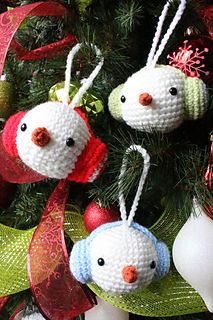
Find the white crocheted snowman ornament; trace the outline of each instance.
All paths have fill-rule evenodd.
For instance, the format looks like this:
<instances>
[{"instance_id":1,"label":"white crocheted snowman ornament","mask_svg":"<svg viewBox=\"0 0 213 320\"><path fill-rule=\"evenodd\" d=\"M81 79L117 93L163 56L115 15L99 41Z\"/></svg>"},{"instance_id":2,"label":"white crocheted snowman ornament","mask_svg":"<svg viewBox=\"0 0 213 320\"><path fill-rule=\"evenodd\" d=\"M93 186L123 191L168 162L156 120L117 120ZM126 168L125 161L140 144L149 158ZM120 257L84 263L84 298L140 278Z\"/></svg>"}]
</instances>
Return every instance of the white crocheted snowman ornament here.
<instances>
[{"instance_id":1,"label":"white crocheted snowman ornament","mask_svg":"<svg viewBox=\"0 0 213 320\"><path fill-rule=\"evenodd\" d=\"M100 70L103 64L103 57L88 78L84 82L70 104L68 102L71 67L74 56L83 44L77 44L70 52L67 59L67 64L65 82L65 87L63 93L64 102L49 102L43 103L26 112L26 111L19 112L9 118L5 125L2 137L2 141L5 149L10 156L20 158L25 165L26 170L31 169L43 177L72 180L78 182L90 182L96 179L103 169L106 158L106 147L100 139L96 138L91 128L85 115L76 106L83 95L90 86ZM101 57L101 52L96 46L92 45L95 51L97 56Z\"/></svg>"},{"instance_id":2,"label":"white crocheted snowman ornament","mask_svg":"<svg viewBox=\"0 0 213 320\"><path fill-rule=\"evenodd\" d=\"M52 178L62 179L67 177L74 167L78 157L85 147L90 137L90 134L88 128L83 120L73 109L62 103L58 102L47 102L37 106L25 114L18 127L16 140L18 152L20 157L29 167L43 175Z\"/></svg>"},{"instance_id":3,"label":"white crocheted snowman ornament","mask_svg":"<svg viewBox=\"0 0 213 320\"><path fill-rule=\"evenodd\" d=\"M125 121L131 127L140 131L152 132L154 130L162 132L168 132L178 127L186 119L192 120L202 117L207 108L208 98L208 92L205 83L200 79L187 76L181 71L173 67L166 65L156 65L157 61L182 14L185 8L186 0L181 0L179 7L173 21L170 26L161 42L157 51L156 50L163 23L171 1L167 2L160 17L157 29L151 50L149 54L146 66L128 78L126 82L113 90L109 97L109 110L111 114L115 119Z\"/></svg>"},{"instance_id":4,"label":"white crocheted snowman ornament","mask_svg":"<svg viewBox=\"0 0 213 320\"><path fill-rule=\"evenodd\" d=\"M93 281L105 291L115 294L122 294L144 289L151 283L154 278L158 279L164 276L168 272L170 264L169 252L166 244L157 240L153 234L146 228L132 221L134 216L142 189L149 167L149 157L145 150L139 146L132 145L127 151L127 153L134 150L140 152L144 158L144 168L134 202L128 218L127 218L123 194L121 190L119 198L122 221L119 221L105 224L99 227L90 234L87 239L79 241L74 246L70 258L70 269L76 279L82 283L87 283ZM121 189L121 181L126 170L126 157L124 159L119 180L119 185Z\"/></svg>"}]
</instances>

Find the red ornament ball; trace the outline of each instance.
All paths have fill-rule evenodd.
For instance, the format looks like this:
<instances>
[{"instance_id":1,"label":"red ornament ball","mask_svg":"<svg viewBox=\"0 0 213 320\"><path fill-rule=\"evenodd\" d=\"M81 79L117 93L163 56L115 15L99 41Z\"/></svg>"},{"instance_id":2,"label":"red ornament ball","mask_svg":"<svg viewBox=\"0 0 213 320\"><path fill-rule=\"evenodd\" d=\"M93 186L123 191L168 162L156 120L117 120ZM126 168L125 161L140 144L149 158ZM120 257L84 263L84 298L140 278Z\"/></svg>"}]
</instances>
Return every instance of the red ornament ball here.
<instances>
[{"instance_id":1,"label":"red ornament ball","mask_svg":"<svg viewBox=\"0 0 213 320\"><path fill-rule=\"evenodd\" d=\"M119 221L120 217L118 210L116 206L112 205L106 208L100 206L98 202L94 201L92 201L86 208L84 214L84 224L88 232L91 232L103 224L110 222Z\"/></svg>"},{"instance_id":2,"label":"red ornament ball","mask_svg":"<svg viewBox=\"0 0 213 320\"><path fill-rule=\"evenodd\" d=\"M192 36L188 37L182 42L177 44L177 45L167 57L169 65L173 66L180 70L188 76L193 77L197 77L203 80L205 84L209 85L213 85L213 62L212 58L213 54L213 41L210 37L198 35L196 36Z\"/></svg>"}]
</instances>

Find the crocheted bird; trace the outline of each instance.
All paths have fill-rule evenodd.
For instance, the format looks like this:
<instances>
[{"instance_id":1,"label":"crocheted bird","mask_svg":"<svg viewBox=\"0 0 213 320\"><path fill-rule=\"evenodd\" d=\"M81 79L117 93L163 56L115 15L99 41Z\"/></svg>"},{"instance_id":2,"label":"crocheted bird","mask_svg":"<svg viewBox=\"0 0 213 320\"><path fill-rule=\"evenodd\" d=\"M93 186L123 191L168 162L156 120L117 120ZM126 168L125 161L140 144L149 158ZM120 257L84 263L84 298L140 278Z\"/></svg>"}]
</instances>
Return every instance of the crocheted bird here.
<instances>
[{"instance_id":1,"label":"crocheted bird","mask_svg":"<svg viewBox=\"0 0 213 320\"><path fill-rule=\"evenodd\" d=\"M72 250L70 258L70 269L76 279L82 283L94 282L101 287L104 291L116 294L127 293L145 288L150 284L153 279L160 279L168 272L170 265L170 255L166 244L160 241L146 228L133 221L143 185L145 181L149 166L149 156L146 150L137 145L133 145L125 151L127 155L130 151L137 151L141 153L144 158L144 167L134 201L128 217L126 212L124 199L122 191L122 185L123 175L126 170L127 158L124 157L118 184L120 192L119 198L121 215L122 221L118 221L104 224L93 231L87 238L76 243Z\"/></svg>"},{"instance_id":2,"label":"crocheted bird","mask_svg":"<svg viewBox=\"0 0 213 320\"><path fill-rule=\"evenodd\" d=\"M194 120L202 117L207 108L208 100L208 91L204 82L200 79L196 77L191 77L186 75L181 71L174 67L167 65L158 65L156 64L168 40L180 18L185 8L186 0L181 0L179 7L173 20L156 51L157 46L163 23L171 1L167 2L160 17L156 32L146 66L128 78L126 82L113 90L109 97L109 110L112 116L117 120L126 122L130 127L140 131L151 132L154 130L162 132L168 132L178 127L185 119Z\"/></svg>"},{"instance_id":3,"label":"crocheted bird","mask_svg":"<svg viewBox=\"0 0 213 320\"><path fill-rule=\"evenodd\" d=\"M45 177L60 179L66 179L84 183L92 181L98 177L102 171L107 152L106 145L99 139L95 137L85 115L77 108L73 109L62 103L58 102L46 102L35 107L31 110L27 112L19 112L8 119L4 128L2 135L2 143L8 155L15 158L19 158L32 170L41 175L41 179Z\"/></svg>"}]
</instances>

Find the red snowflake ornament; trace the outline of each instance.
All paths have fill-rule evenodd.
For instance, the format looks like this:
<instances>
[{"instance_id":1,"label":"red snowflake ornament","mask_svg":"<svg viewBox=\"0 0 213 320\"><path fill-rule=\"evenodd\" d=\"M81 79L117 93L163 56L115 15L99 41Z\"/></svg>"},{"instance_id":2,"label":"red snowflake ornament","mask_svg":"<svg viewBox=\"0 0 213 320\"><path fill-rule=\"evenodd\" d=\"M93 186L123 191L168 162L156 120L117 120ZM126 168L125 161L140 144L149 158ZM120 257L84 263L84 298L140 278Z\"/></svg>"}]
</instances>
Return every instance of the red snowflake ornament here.
<instances>
[{"instance_id":1,"label":"red snowflake ornament","mask_svg":"<svg viewBox=\"0 0 213 320\"><path fill-rule=\"evenodd\" d=\"M204 83L211 86L213 83L213 64L212 60L213 48L213 41L210 37L198 35L196 36L191 36L186 39L177 46L178 47L173 48L172 53L168 54L167 58L168 60L168 64L182 71L186 76L195 77L199 78L204 81Z\"/></svg>"},{"instance_id":2,"label":"red snowflake ornament","mask_svg":"<svg viewBox=\"0 0 213 320\"><path fill-rule=\"evenodd\" d=\"M172 55L168 55L167 58L169 58L169 64L179 69L187 75L187 76L196 77L200 78L201 74L209 75L209 71L205 71L205 63L204 65L203 61L205 58L205 53L209 52L209 48L205 48L202 50L198 49L200 48L195 48L195 50L192 49L192 45L188 44L188 40L186 40L182 43L184 43L183 47L179 47L179 51L177 53L173 51Z\"/></svg>"}]
</instances>

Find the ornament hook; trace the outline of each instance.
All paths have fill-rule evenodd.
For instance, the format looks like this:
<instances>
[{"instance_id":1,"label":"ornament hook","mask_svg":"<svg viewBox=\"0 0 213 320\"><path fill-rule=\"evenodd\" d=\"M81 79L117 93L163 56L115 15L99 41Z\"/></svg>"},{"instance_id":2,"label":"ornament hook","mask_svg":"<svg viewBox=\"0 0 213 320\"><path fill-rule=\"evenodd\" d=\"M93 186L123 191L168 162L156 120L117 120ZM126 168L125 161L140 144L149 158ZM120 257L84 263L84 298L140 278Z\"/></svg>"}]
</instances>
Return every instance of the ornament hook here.
<instances>
[{"instance_id":1,"label":"ornament hook","mask_svg":"<svg viewBox=\"0 0 213 320\"><path fill-rule=\"evenodd\" d=\"M119 190L119 201L120 207L121 217L124 222L127 221L127 225L130 226L131 223L135 215L135 214L144 184L147 176L150 165L150 157L146 150L147 149L145 149L138 145L131 145L126 151L123 160L120 172L118 184ZM123 177L127 169L127 157L131 151L136 151L140 153L142 156L144 160L143 170L140 179L135 197L128 217L127 219L127 215L125 201L123 193L122 188Z\"/></svg>"},{"instance_id":2,"label":"ornament hook","mask_svg":"<svg viewBox=\"0 0 213 320\"><path fill-rule=\"evenodd\" d=\"M147 61L146 66L151 67L155 67L156 64L166 45L171 35L179 21L185 9L186 5L186 0L181 0L177 11L168 29L160 43L157 50L157 45L158 45L162 30L163 25L169 8L171 4L171 1L167 1L163 9L160 17L158 23L157 27L153 40L152 45Z\"/></svg>"},{"instance_id":3,"label":"ornament hook","mask_svg":"<svg viewBox=\"0 0 213 320\"><path fill-rule=\"evenodd\" d=\"M70 106L73 108L78 104L84 94L92 84L102 67L104 62L104 59L99 48L93 44L90 44L91 48L95 51L97 57L100 57L100 61L90 75L84 82L72 100ZM68 55L67 59L67 63L66 67L65 76L64 97L63 102L68 105L69 95L69 88L71 77L71 73L72 65L74 57L83 45L83 43L78 43L78 44L74 46Z\"/></svg>"}]
</instances>

